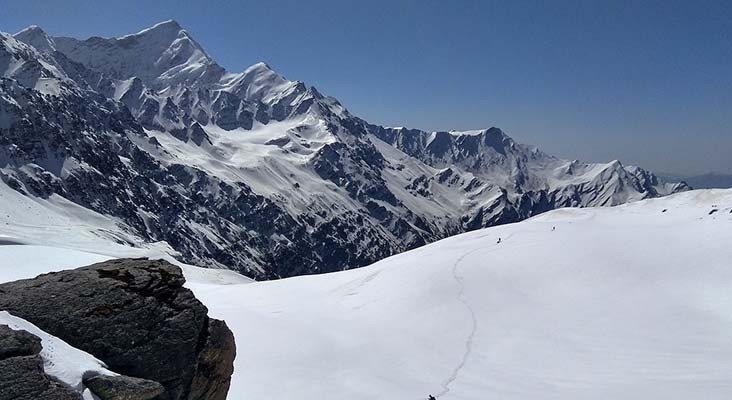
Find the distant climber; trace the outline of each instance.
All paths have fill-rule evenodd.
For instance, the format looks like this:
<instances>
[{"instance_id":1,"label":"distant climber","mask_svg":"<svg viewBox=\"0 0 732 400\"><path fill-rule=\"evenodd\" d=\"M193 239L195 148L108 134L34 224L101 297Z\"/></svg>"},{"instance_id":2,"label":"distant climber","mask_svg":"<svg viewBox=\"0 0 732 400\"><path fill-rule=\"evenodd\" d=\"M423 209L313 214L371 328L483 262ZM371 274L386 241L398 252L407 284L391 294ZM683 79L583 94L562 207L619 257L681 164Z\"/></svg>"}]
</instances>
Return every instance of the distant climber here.
<instances>
[{"instance_id":1,"label":"distant climber","mask_svg":"<svg viewBox=\"0 0 732 400\"><path fill-rule=\"evenodd\" d=\"M500 244L501 242L501 238L499 237L497 241L497 244Z\"/></svg>"},{"instance_id":2,"label":"distant climber","mask_svg":"<svg viewBox=\"0 0 732 400\"><path fill-rule=\"evenodd\" d=\"M429 395L428 400L436 400L436 399L433 395Z\"/></svg>"},{"instance_id":3,"label":"distant climber","mask_svg":"<svg viewBox=\"0 0 732 400\"><path fill-rule=\"evenodd\" d=\"M556 227L554 225L552 228L552 231L555 231Z\"/></svg>"}]
</instances>

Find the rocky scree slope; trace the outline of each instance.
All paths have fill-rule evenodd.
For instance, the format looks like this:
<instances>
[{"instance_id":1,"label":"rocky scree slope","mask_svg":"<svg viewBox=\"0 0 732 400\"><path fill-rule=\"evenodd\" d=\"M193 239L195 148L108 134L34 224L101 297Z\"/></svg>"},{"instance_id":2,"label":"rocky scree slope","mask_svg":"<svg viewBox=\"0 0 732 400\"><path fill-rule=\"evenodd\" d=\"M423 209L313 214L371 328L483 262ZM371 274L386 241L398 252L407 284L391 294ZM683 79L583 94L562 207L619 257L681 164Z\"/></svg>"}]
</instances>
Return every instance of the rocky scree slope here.
<instances>
[{"instance_id":1,"label":"rocky scree slope","mask_svg":"<svg viewBox=\"0 0 732 400\"><path fill-rule=\"evenodd\" d=\"M393 254L461 232L516 221L557 207L614 205L689 189L685 184L667 184L641 168L624 166L618 160L604 165L557 159L529 146L518 144L497 128L468 132L431 132L371 125L348 112L339 102L300 82L286 79L261 62L240 73L230 73L216 63L191 36L174 21L166 21L138 33L118 38L93 37L85 40L49 36L35 25L13 35L0 35L0 179L27 196L47 197L55 193L94 211L117 217L123 228L147 241L167 241L182 261L206 266L231 268L255 278L276 278L363 266Z\"/></svg>"}]
</instances>

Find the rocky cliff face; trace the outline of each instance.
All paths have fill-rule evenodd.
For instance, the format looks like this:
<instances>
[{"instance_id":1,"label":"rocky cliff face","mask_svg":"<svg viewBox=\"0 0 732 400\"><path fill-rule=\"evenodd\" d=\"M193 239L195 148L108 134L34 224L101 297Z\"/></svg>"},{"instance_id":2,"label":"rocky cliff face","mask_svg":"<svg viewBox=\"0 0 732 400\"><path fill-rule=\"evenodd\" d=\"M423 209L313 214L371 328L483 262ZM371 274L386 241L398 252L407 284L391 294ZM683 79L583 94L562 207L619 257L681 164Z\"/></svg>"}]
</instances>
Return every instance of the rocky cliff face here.
<instances>
[{"instance_id":1,"label":"rocky cliff face","mask_svg":"<svg viewBox=\"0 0 732 400\"><path fill-rule=\"evenodd\" d=\"M103 361L114 372L159 383L166 391L157 398L172 400L225 400L233 370L235 347L233 335L222 321L213 320L207 316L207 309L183 285L184 279L180 269L166 262L137 259L123 259L101 263L78 269L42 275L36 278L8 283L0 285L0 309L5 310ZM88 386L99 391L121 391L131 387L140 392L155 393L155 385L131 381L92 377L84 378Z\"/></svg>"},{"instance_id":2,"label":"rocky cliff face","mask_svg":"<svg viewBox=\"0 0 732 400\"><path fill-rule=\"evenodd\" d=\"M13 35L0 34L0 179L19 192L32 196L60 195L92 210L118 218L124 229L148 241L167 241L184 261L202 265L232 268L255 278L275 278L363 266L385 257L459 232L516 221L556 207L612 205L686 190L685 184L665 184L647 171L619 163L593 164L561 160L514 141L498 128L469 132L433 132L376 126L354 116L337 101L300 82L288 80L261 62L240 73L225 72L176 21L167 21L135 34L117 38L78 39L49 36L36 26Z\"/></svg>"}]
</instances>

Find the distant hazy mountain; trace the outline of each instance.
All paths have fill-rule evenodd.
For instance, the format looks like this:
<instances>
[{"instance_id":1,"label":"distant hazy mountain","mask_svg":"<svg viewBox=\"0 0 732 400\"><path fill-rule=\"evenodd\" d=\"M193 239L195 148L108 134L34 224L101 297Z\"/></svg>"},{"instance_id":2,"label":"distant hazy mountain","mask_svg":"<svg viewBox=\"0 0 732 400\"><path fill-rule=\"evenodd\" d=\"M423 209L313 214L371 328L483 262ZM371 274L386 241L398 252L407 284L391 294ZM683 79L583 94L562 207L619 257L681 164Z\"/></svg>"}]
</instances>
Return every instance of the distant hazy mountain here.
<instances>
[{"instance_id":1,"label":"distant hazy mountain","mask_svg":"<svg viewBox=\"0 0 732 400\"><path fill-rule=\"evenodd\" d=\"M141 32L117 38L93 37L85 40L49 36L36 25L13 35L0 33L0 176L5 185L32 198L56 201L61 198L115 219L120 229L116 241L166 241L180 260L201 265L230 268L261 279L354 268L460 232L517 221L559 207L606 206L688 190L686 184L666 184L648 171L616 161L594 164L559 159L530 146L519 144L497 128L463 132L430 132L373 125L351 114L343 105L302 82L288 80L260 62L237 74L224 70L174 21L163 22Z\"/></svg>"},{"instance_id":2,"label":"distant hazy mountain","mask_svg":"<svg viewBox=\"0 0 732 400\"><path fill-rule=\"evenodd\" d=\"M687 176L683 176L671 174L658 174L659 178L669 181L674 181L678 182L682 181L686 182L689 186L695 189L722 188L732 188L732 174L726 174L711 172L701 175Z\"/></svg>"}]
</instances>

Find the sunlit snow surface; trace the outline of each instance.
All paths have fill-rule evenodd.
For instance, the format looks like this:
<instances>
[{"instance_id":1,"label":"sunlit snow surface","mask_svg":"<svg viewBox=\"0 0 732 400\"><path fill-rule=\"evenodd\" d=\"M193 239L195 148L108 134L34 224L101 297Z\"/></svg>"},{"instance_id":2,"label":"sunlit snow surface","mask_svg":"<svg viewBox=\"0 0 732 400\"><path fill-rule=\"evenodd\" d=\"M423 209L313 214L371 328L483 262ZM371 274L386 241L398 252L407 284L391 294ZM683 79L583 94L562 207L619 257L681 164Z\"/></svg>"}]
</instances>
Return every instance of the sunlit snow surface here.
<instances>
[{"instance_id":1,"label":"sunlit snow surface","mask_svg":"<svg viewBox=\"0 0 732 400\"><path fill-rule=\"evenodd\" d=\"M225 319L237 338L236 370L229 399L425 399L429 393L444 399L731 399L732 393L732 190L689 192L612 208L556 210L523 222L459 235L354 271L238 285L227 276L209 279L206 270L188 276L188 285L207 306L212 317ZM24 268L34 272L61 264L68 251L45 246L47 253L59 252L56 261L38 267L40 248L14 245L0 247L0 260L13 253L13 265L1 262L0 276ZM6 230L17 236L22 229L10 221ZM73 262L86 261L75 251ZM29 250L24 262L23 249Z\"/></svg>"}]
</instances>

